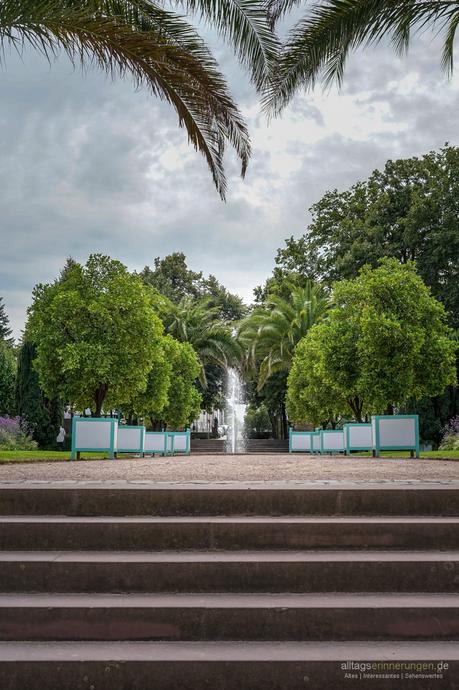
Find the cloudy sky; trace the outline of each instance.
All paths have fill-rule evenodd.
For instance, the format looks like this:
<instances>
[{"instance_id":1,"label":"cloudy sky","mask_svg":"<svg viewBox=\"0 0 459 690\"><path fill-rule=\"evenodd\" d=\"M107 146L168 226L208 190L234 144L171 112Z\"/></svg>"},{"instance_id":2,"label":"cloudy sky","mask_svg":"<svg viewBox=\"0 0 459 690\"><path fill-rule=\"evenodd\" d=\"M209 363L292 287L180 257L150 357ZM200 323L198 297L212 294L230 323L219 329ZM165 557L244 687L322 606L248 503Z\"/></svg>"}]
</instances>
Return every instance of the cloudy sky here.
<instances>
[{"instance_id":1,"label":"cloudy sky","mask_svg":"<svg viewBox=\"0 0 459 690\"><path fill-rule=\"evenodd\" d=\"M385 46L356 55L349 63L343 90L298 95L280 119L267 124L247 78L242 74L229 52L212 35L210 39L233 91L249 123L254 151L246 180L239 179L236 159L228 154L229 191L226 204L219 200L204 160L187 145L185 133L177 128L175 112L143 92L136 92L128 81L111 81L98 72L83 75L62 58L51 66L37 54L8 55L0 72L1 88L0 123L0 188L1 222L0 287L17 337L22 329L34 284L53 280L69 255L83 262L91 252L103 252L121 260L134 271L173 251L185 251L191 268L213 274L229 288L250 301L253 287L263 282L273 267L276 250L289 235L301 236L308 222L307 208L329 188L343 189L383 165L386 159L416 155L441 146L446 141L458 144L459 72L448 82L439 69L439 49L426 38L414 44L407 59L400 60Z\"/></svg>"}]
</instances>

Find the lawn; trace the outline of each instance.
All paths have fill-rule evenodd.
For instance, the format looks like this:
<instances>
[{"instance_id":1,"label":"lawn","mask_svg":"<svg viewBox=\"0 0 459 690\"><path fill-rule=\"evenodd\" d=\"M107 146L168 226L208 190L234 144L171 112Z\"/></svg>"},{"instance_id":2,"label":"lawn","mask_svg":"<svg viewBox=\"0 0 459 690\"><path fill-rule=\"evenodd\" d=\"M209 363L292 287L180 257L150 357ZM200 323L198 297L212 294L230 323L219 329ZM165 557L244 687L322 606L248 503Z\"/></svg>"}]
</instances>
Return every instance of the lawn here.
<instances>
[{"instance_id":1,"label":"lawn","mask_svg":"<svg viewBox=\"0 0 459 690\"><path fill-rule=\"evenodd\" d=\"M35 450L33 451L20 451L0 450L0 463L42 462L56 462L66 460L70 460L70 452L60 451ZM87 460L106 459L109 455L106 453L86 453L84 458L81 459Z\"/></svg>"},{"instance_id":2,"label":"lawn","mask_svg":"<svg viewBox=\"0 0 459 690\"><path fill-rule=\"evenodd\" d=\"M8 451L4 450L0 452L0 463L56 462L61 461L70 460L70 452L56 451ZM451 451L437 451L421 452L421 458L444 459L455 459L459 460L459 450ZM80 460L87 460L108 459L108 453L86 453ZM409 457L409 452L400 451L399 453L393 452L383 452L381 456L385 457L404 458ZM361 457L371 455L368 453L360 453ZM357 453L354 457L358 457ZM127 455L122 457L128 457Z\"/></svg>"}]
</instances>

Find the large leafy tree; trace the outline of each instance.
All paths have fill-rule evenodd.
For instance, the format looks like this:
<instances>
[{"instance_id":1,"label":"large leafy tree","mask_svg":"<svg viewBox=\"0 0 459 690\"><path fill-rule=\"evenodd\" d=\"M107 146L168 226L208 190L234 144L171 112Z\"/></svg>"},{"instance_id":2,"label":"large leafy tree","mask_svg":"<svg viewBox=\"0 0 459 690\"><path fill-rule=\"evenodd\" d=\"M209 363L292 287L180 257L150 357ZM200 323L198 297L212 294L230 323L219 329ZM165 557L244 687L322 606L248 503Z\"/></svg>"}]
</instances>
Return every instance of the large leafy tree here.
<instances>
[{"instance_id":1,"label":"large leafy tree","mask_svg":"<svg viewBox=\"0 0 459 690\"><path fill-rule=\"evenodd\" d=\"M136 86L148 88L152 94L171 104L177 113L179 124L186 129L189 141L205 157L220 195L224 198L226 185L223 163L224 147L230 143L239 157L244 175L250 153L250 146L246 126L214 58L203 40L183 15L202 18L214 27L223 39L230 43L242 65L247 68L256 87L261 88L270 74L277 51L277 43L268 24L263 4L254 0L179 0L175 5L177 11L166 9L162 3L150 0L4 0L0 4L0 42L3 49L11 46L20 50L27 46L37 49L52 59L60 52L65 52L72 62L87 68L96 65L110 75L130 76Z\"/></svg>"},{"instance_id":2,"label":"large leafy tree","mask_svg":"<svg viewBox=\"0 0 459 690\"><path fill-rule=\"evenodd\" d=\"M304 17L299 20L291 31L281 56L280 64L269 93L270 103L278 110L285 106L299 87L313 87L317 80L322 78L327 84L336 79L340 84L343 77L346 60L351 51L377 43L383 39L389 39L397 52L402 53L407 49L412 35L429 29L436 34L443 33L443 50L441 58L443 69L451 73L453 66L454 42L459 20L459 8L457 0L323 0L311 3ZM269 0L268 5L273 24L294 6L303 4L303 0Z\"/></svg>"},{"instance_id":3,"label":"large leafy tree","mask_svg":"<svg viewBox=\"0 0 459 690\"><path fill-rule=\"evenodd\" d=\"M146 387L152 362L161 343L163 326L154 312L152 295L139 277L131 275L121 263L102 255L92 255L84 266L73 261L53 284L35 286L26 331L27 336L36 344L35 364L41 386L48 397L59 397L83 409L90 406L96 416L100 414L103 406L110 408L128 403Z\"/></svg>"},{"instance_id":4,"label":"large leafy tree","mask_svg":"<svg viewBox=\"0 0 459 690\"><path fill-rule=\"evenodd\" d=\"M196 272L188 268L184 252L175 252L162 258L158 257L154 258L154 267L145 266L141 274L146 284L150 285L174 303L177 303L185 297L192 298L199 298L201 294L200 284L202 279L202 272Z\"/></svg>"},{"instance_id":5,"label":"large leafy tree","mask_svg":"<svg viewBox=\"0 0 459 690\"><path fill-rule=\"evenodd\" d=\"M166 425L174 427L187 426L199 415L201 400L201 396L194 384L200 372L200 362L192 346L188 343L181 343L170 337L163 339L166 356L171 365L170 385L168 391L168 402L161 412L160 418Z\"/></svg>"},{"instance_id":6,"label":"large leafy tree","mask_svg":"<svg viewBox=\"0 0 459 690\"><path fill-rule=\"evenodd\" d=\"M185 298L198 301L204 298L208 298L208 306L213 307L218 307L218 318L224 321L232 321L240 319L246 314L246 309L240 297L231 293L211 274L206 279L201 271L197 273L188 267L185 254L181 252L175 252L162 258L158 257L154 258L154 268L146 266L140 274L147 284L153 287L175 304L179 303Z\"/></svg>"},{"instance_id":7,"label":"large leafy tree","mask_svg":"<svg viewBox=\"0 0 459 690\"><path fill-rule=\"evenodd\" d=\"M456 349L443 305L435 299L416 272L413 263L403 265L394 259L383 259L379 268L364 267L357 278L336 283L333 293L334 305L323 322L312 327L297 350L289 379L289 408L294 420L309 421L323 415L324 399L317 396L318 385L328 391L333 405L340 404L332 410L361 421L364 414L381 412L393 406L400 406L410 398L418 399L441 392L445 386L456 382L455 355ZM308 376L309 365L318 384L310 388L300 383Z\"/></svg>"},{"instance_id":8,"label":"large leafy tree","mask_svg":"<svg viewBox=\"0 0 459 690\"><path fill-rule=\"evenodd\" d=\"M292 237L286 241L286 247L279 250L276 260L278 273L285 274L295 271L330 285L335 281L354 277L364 264L377 265L379 259L385 256L393 257L404 263L415 259L418 272L437 298L442 301L449 313L450 323L459 328L459 147L446 146L439 151L429 153L419 158L389 160L382 171L377 170L364 182L360 182L343 192L335 190L328 192L311 208L312 220L305 234L297 240Z\"/></svg>"},{"instance_id":9,"label":"large leafy tree","mask_svg":"<svg viewBox=\"0 0 459 690\"><path fill-rule=\"evenodd\" d=\"M63 416L63 403L57 398L48 399L39 385L38 374L33 365L36 352L33 343L27 340L22 343L19 351L16 390L16 411L26 422L28 428L31 432L34 439L42 449L54 446Z\"/></svg>"}]
</instances>

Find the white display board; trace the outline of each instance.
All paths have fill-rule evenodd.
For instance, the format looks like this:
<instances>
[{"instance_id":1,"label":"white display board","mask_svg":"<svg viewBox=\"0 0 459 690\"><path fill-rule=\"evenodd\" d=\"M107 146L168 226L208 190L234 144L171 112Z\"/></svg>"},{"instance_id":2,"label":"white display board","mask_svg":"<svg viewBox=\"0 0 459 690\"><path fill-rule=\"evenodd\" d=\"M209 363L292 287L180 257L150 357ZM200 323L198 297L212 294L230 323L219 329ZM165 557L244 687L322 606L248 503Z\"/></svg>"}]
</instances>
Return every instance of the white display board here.
<instances>
[{"instance_id":1,"label":"white display board","mask_svg":"<svg viewBox=\"0 0 459 690\"><path fill-rule=\"evenodd\" d=\"M321 452L321 445L320 432L315 432L311 434L312 438L312 448L313 452Z\"/></svg>"},{"instance_id":2,"label":"white display board","mask_svg":"<svg viewBox=\"0 0 459 690\"><path fill-rule=\"evenodd\" d=\"M312 452L312 432L296 432L291 429L289 441L290 440L289 448L290 452Z\"/></svg>"},{"instance_id":3,"label":"white display board","mask_svg":"<svg viewBox=\"0 0 459 690\"><path fill-rule=\"evenodd\" d=\"M177 453L175 452L184 453L188 453L190 448L190 432L189 431L185 432L171 432L168 436L168 452Z\"/></svg>"},{"instance_id":4,"label":"white display board","mask_svg":"<svg viewBox=\"0 0 459 690\"><path fill-rule=\"evenodd\" d=\"M344 430L320 430L321 452L325 453L328 452L344 452L346 449L345 445Z\"/></svg>"},{"instance_id":5,"label":"white display board","mask_svg":"<svg viewBox=\"0 0 459 690\"><path fill-rule=\"evenodd\" d=\"M346 445L346 449L349 453L353 450L371 450L373 446L372 437L372 428L371 424L363 423L352 423L350 424L345 424L344 429Z\"/></svg>"},{"instance_id":6,"label":"white display board","mask_svg":"<svg viewBox=\"0 0 459 690\"><path fill-rule=\"evenodd\" d=\"M419 420L418 415L379 415L372 417L372 427L373 437L372 441L374 453L378 456L381 450L406 450L415 451L417 456L419 456Z\"/></svg>"},{"instance_id":7,"label":"white display board","mask_svg":"<svg viewBox=\"0 0 459 690\"><path fill-rule=\"evenodd\" d=\"M112 458L116 450L117 442L118 420L113 418L87 418L75 416L72 421L72 447L71 454L72 460L79 456L80 452L108 452Z\"/></svg>"},{"instance_id":8,"label":"white display board","mask_svg":"<svg viewBox=\"0 0 459 690\"><path fill-rule=\"evenodd\" d=\"M415 424L413 419L392 419L379 419L379 440L381 447L388 446L414 446L416 442L416 437Z\"/></svg>"},{"instance_id":9,"label":"white display board","mask_svg":"<svg viewBox=\"0 0 459 690\"><path fill-rule=\"evenodd\" d=\"M146 432L145 437L145 453L165 453L166 432Z\"/></svg>"},{"instance_id":10,"label":"white display board","mask_svg":"<svg viewBox=\"0 0 459 690\"><path fill-rule=\"evenodd\" d=\"M118 452L131 452L144 453L145 426L138 426L118 425L118 440L116 450Z\"/></svg>"}]
</instances>

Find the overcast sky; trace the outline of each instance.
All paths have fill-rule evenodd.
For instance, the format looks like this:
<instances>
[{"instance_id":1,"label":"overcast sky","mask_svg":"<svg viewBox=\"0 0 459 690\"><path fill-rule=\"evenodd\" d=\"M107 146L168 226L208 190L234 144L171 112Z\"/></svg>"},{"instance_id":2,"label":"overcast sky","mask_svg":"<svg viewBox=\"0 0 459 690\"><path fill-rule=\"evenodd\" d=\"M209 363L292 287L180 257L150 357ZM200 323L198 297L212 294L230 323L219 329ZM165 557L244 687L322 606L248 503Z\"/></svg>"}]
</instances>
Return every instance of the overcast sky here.
<instances>
[{"instance_id":1,"label":"overcast sky","mask_svg":"<svg viewBox=\"0 0 459 690\"><path fill-rule=\"evenodd\" d=\"M249 125L253 144L253 155L245 181L239 179L236 157L227 155L229 187L226 205L219 198L203 158L187 145L185 132L179 129L173 109L142 92L136 92L129 81L111 81L97 71L83 75L62 58L51 66L34 52L20 58L9 55L1 72L0 128L0 182L1 230L0 287L16 336L21 333L34 284L54 280L68 255L84 262L91 252L102 252L119 259L134 271L173 251L184 251L191 268L213 274L230 289L250 302L254 286L263 282L273 268L275 252L289 235L300 236L308 224L308 208L329 188L344 189L391 158L419 155L445 143L458 144L459 73L448 82L439 71L440 50L426 39L413 45L408 58L400 59L384 46L355 56L349 63L342 91L298 95L280 119L267 124L250 84L227 51L213 39L222 67Z\"/></svg>"}]
</instances>

